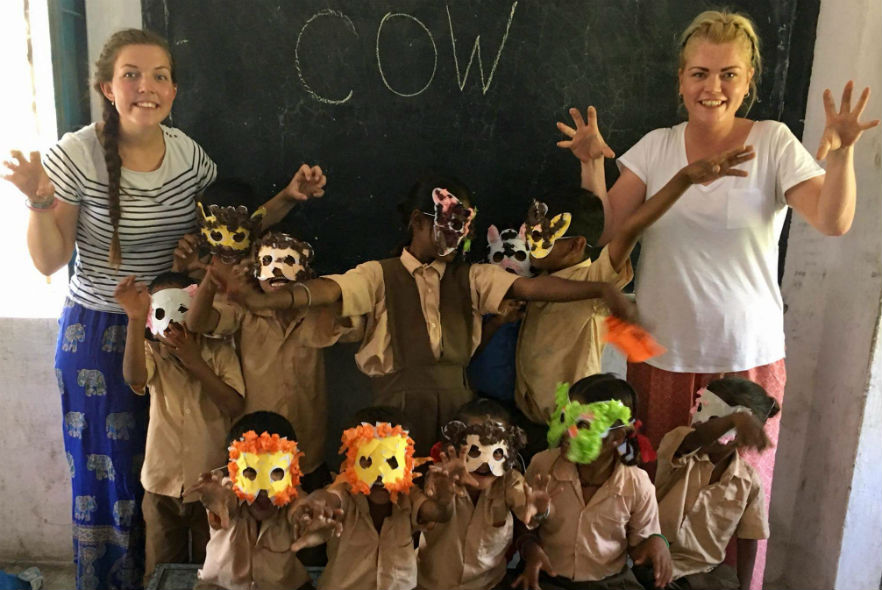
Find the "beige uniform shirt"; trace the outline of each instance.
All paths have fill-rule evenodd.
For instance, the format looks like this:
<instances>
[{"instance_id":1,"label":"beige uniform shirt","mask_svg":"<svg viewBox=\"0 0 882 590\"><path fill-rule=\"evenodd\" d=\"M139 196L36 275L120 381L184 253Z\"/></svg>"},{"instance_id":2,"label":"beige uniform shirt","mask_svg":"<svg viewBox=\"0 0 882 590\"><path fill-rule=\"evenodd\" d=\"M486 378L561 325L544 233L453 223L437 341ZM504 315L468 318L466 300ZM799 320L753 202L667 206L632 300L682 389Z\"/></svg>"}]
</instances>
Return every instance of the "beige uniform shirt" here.
<instances>
[{"instance_id":1,"label":"beige uniform shirt","mask_svg":"<svg viewBox=\"0 0 882 590\"><path fill-rule=\"evenodd\" d=\"M379 533L374 526L370 513L367 496L346 491L337 492L341 499L343 514L343 530L340 537L332 537L327 544L328 562L317 583L319 589L347 589L370 590L374 589L407 590L414 588L417 582L417 555L413 543L413 535L418 529L418 513L420 507L427 499L420 489L414 487L408 495L401 495L393 506L391 515L385 519Z\"/></svg>"},{"instance_id":2,"label":"beige uniform shirt","mask_svg":"<svg viewBox=\"0 0 882 590\"><path fill-rule=\"evenodd\" d=\"M294 427L299 449L304 453L300 465L304 473L310 473L322 463L324 457L327 416L324 355L321 348L331 346L339 340L360 339L361 318L348 318L339 322L334 306L317 307L299 312L285 328L272 311L266 310L251 312L235 304L217 302L214 306L219 314L219 321L214 333L218 335L235 335L240 353L242 372L247 393L244 414L261 410L275 412L287 418Z\"/></svg>"},{"instance_id":3,"label":"beige uniform shirt","mask_svg":"<svg viewBox=\"0 0 882 590\"><path fill-rule=\"evenodd\" d=\"M338 283L342 292L342 316L366 315L366 320L364 341L354 358L361 371L370 376L388 375L394 371L382 267L378 261L368 261L341 275L328 275L324 277ZM424 265L405 249L401 255L402 263L415 280L432 350L436 359L440 359L442 349L440 315L440 282L447 265L439 259ZM481 340L482 314L498 313L500 303L518 276L507 272L495 265L485 264L472 264L469 270L469 278L473 311L472 352L476 350Z\"/></svg>"},{"instance_id":4,"label":"beige uniform shirt","mask_svg":"<svg viewBox=\"0 0 882 590\"><path fill-rule=\"evenodd\" d=\"M543 473L551 476L550 490L561 486L561 490L554 498L551 516L537 528L541 545L549 558L556 574L574 581L598 581L620 572L626 564L628 548L636 546L651 535L660 532L655 490L646 472L637 467L617 463L612 475L585 504L577 466L560 455L560 447L541 452L534 456L527 470L526 480L533 483L536 476Z\"/></svg>"},{"instance_id":5,"label":"beige uniform shirt","mask_svg":"<svg viewBox=\"0 0 882 590\"><path fill-rule=\"evenodd\" d=\"M675 578L697 573L709 572L723 562L730 539L734 536L744 539L766 539L769 535L769 526L765 512L763 488L758 473L736 453L717 483L709 484L714 466L706 454L691 453L677 457L676 452L686 436L694 430L689 427L678 427L665 435L659 446L656 482L659 506L659 518L663 534L669 539Z\"/></svg>"},{"instance_id":6,"label":"beige uniform shirt","mask_svg":"<svg viewBox=\"0 0 882 590\"><path fill-rule=\"evenodd\" d=\"M519 333L516 356L516 383L515 400L519 408L528 418L537 423L545 424L554 408L554 393L558 382L574 383L583 378L600 372L603 349L604 322L609 313L608 305L601 299L589 299L573 302L529 302ZM633 279L633 270L629 260L618 274L611 265L608 247L603 249L596 261L586 260L576 265L554 272L551 276L577 281L590 281L612 283L620 290Z\"/></svg>"},{"instance_id":7,"label":"beige uniform shirt","mask_svg":"<svg viewBox=\"0 0 882 590\"><path fill-rule=\"evenodd\" d=\"M144 462L141 471L141 482L146 491L172 497L181 497L183 490L196 482L201 474L226 464L228 455L226 438L232 422L202 390L201 383L158 343L147 341L145 347L147 378L147 390L150 394L150 409ZM243 396L244 384L238 358L230 341L213 340L199 336L202 356L213 372L224 382ZM189 497L183 501L195 501L197 497Z\"/></svg>"},{"instance_id":8,"label":"beige uniform shirt","mask_svg":"<svg viewBox=\"0 0 882 590\"><path fill-rule=\"evenodd\" d=\"M230 527L226 529L212 529L210 539L206 548L206 558L203 567L199 570L196 588L222 588L234 590L267 589L291 590L299 588L310 579L306 570L290 547L295 539L292 525L286 518L287 508L279 509L272 518L259 522L252 518L244 502L239 504L238 510L230 516Z\"/></svg>"},{"instance_id":9,"label":"beige uniform shirt","mask_svg":"<svg viewBox=\"0 0 882 590\"><path fill-rule=\"evenodd\" d=\"M506 553L513 540L513 524L512 509L522 519L526 505L523 475L512 470L496 480L489 490L481 492L475 504L469 495L455 497L452 517L449 522L436 524L424 532L425 544L419 551L419 588L432 589L471 589L480 590L497 586L505 576L507 562L505 558Z\"/></svg>"}]
</instances>

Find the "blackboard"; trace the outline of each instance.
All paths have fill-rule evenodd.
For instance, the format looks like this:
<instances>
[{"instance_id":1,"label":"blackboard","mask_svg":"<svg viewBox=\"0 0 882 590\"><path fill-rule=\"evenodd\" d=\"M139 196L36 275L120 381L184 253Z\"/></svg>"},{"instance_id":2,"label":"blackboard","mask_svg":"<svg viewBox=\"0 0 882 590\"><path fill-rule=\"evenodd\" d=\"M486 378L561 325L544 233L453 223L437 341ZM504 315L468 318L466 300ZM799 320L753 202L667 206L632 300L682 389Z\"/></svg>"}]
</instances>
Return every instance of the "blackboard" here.
<instances>
[{"instance_id":1,"label":"blackboard","mask_svg":"<svg viewBox=\"0 0 882 590\"><path fill-rule=\"evenodd\" d=\"M231 1L143 0L144 24L169 38L178 67L179 92L173 110L173 123L195 138L218 163L220 176L239 176L255 184L262 196L274 195L303 161L321 164L329 178L327 197L294 211L284 225L315 246L319 272L341 271L367 259L386 256L402 239L394 205L422 170L437 169L455 173L475 191L480 212L477 221L480 238L489 223L505 226L521 223L529 198L560 184L578 184L578 166L570 154L557 148L555 120L568 120L567 107L594 104L599 108L601 129L611 146L620 154L650 129L679 123L676 94L677 35L699 11L715 6L695 0L465 0ZM811 68L818 0L753 0L728 4L753 16L761 38L765 70L752 117L785 120L799 136ZM617 172L609 162L610 181Z\"/></svg>"}]
</instances>

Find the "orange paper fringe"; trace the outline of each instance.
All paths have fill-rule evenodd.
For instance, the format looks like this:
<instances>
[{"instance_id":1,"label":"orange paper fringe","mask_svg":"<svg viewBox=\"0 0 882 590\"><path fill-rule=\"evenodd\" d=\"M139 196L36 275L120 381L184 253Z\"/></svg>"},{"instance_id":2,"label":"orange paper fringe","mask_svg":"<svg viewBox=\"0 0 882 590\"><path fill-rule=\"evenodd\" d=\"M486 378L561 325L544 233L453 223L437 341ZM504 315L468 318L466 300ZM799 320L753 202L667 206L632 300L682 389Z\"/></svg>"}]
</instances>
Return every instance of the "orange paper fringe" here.
<instances>
[{"instance_id":1,"label":"orange paper fringe","mask_svg":"<svg viewBox=\"0 0 882 590\"><path fill-rule=\"evenodd\" d=\"M414 443L408 432L399 425L394 426L387 422L382 422L375 425L364 423L356 427L345 430L342 435L341 440L342 444L338 452L346 456L338 479L347 482L353 492L369 495L371 486L360 480L355 471L354 466L358 457L359 449L363 444L375 438L384 438L397 435L406 438L405 462L404 475L399 481L392 483L384 483L385 490L389 491L392 502L396 502L399 493L408 494L413 484L414 454Z\"/></svg>"},{"instance_id":2,"label":"orange paper fringe","mask_svg":"<svg viewBox=\"0 0 882 590\"><path fill-rule=\"evenodd\" d=\"M284 506L297 497L297 486L299 486L302 473L298 462L303 455L298 449L296 441L291 441L276 434L271 435L265 431L258 436L254 430L245 432L239 440L232 442L229 448L229 458L228 469L230 479L235 482L238 472L238 465L235 461L245 452L255 454L281 452L291 453L293 459L289 467L292 483L286 489L276 493L272 499L274 506ZM246 493L234 484L233 490L236 495L250 504L256 499L255 495Z\"/></svg>"}]
</instances>

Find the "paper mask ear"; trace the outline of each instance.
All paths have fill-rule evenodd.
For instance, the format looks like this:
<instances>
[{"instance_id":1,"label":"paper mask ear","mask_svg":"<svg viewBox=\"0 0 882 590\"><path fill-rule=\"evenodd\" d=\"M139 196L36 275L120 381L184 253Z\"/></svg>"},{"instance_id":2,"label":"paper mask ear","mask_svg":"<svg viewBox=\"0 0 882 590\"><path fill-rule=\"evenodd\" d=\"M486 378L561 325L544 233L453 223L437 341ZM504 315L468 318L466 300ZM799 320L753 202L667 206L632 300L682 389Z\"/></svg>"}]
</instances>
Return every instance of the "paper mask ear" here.
<instances>
[{"instance_id":1,"label":"paper mask ear","mask_svg":"<svg viewBox=\"0 0 882 590\"><path fill-rule=\"evenodd\" d=\"M522 240L526 240L526 224L522 223L519 229L518 234L518 238Z\"/></svg>"},{"instance_id":2,"label":"paper mask ear","mask_svg":"<svg viewBox=\"0 0 882 590\"><path fill-rule=\"evenodd\" d=\"M487 232L487 240L489 244L497 243L501 241L500 234L497 227L494 225L490 225Z\"/></svg>"},{"instance_id":3,"label":"paper mask ear","mask_svg":"<svg viewBox=\"0 0 882 590\"><path fill-rule=\"evenodd\" d=\"M434 204L438 205L444 203L449 197L445 190L440 188L434 188L432 192L432 196Z\"/></svg>"},{"instance_id":4,"label":"paper mask ear","mask_svg":"<svg viewBox=\"0 0 882 590\"><path fill-rule=\"evenodd\" d=\"M260 207L251 215L250 220L253 222L255 229L266 215L266 207Z\"/></svg>"},{"instance_id":5,"label":"paper mask ear","mask_svg":"<svg viewBox=\"0 0 882 590\"><path fill-rule=\"evenodd\" d=\"M569 389L569 383L558 383L557 387L555 391L555 400L556 406L561 407L565 406L570 400L568 395Z\"/></svg>"},{"instance_id":6,"label":"paper mask ear","mask_svg":"<svg viewBox=\"0 0 882 590\"><path fill-rule=\"evenodd\" d=\"M572 216L569 212L564 212L557 215L551 220L550 224L551 230L552 228L551 239L552 243L564 235L569 228Z\"/></svg>"}]
</instances>

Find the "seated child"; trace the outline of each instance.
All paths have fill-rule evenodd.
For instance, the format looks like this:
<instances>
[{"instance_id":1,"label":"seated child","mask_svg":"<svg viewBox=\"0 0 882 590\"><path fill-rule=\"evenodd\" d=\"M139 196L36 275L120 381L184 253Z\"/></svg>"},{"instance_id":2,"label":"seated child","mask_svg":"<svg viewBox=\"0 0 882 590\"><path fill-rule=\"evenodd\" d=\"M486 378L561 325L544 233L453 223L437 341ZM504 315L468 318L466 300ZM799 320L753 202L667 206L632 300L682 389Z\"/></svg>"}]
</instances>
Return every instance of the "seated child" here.
<instances>
[{"instance_id":1,"label":"seated child","mask_svg":"<svg viewBox=\"0 0 882 590\"><path fill-rule=\"evenodd\" d=\"M401 412L393 408L373 407L357 411L350 428L343 432L341 452L346 455L338 480L328 488L314 492L295 508L299 525L304 532L302 541L294 544L296 549L327 540L328 562L317 584L319 589L380 589L401 590L414 588L417 582L417 556L413 541L415 533L430 524L450 520L455 482L467 474L463 462L454 458L430 468L425 493L413 485L414 451L413 442L402 425ZM338 523L315 524L315 514L336 514Z\"/></svg>"},{"instance_id":2,"label":"seated child","mask_svg":"<svg viewBox=\"0 0 882 590\"><path fill-rule=\"evenodd\" d=\"M533 266L553 276L579 281L598 281L618 291L631 281L633 274L629 256L642 232L658 220L692 184L708 182L725 175L743 175L747 173L731 167L755 157L750 147L742 153L732 151L690 164L677 173L669 183L634 211L593 261L588 254L593 247L599 244L605 227L604 201L606 193L603 175L603 156L583 163L583 168L597 167L597 174L586 174L583 169L584 188L563 189L550 193L544 202L534 201L527 213L527 239ZM536 423L544 423L550 418L554 405L553 394L557 381L573 382L600 371L603 348L603 324L610 311L600 299L590 299L574 304L532 302L528 304L520 332L516 356L517 366L516 402L523 413Z\"/></svg>"},{"instance_id":3,"label":"seated child","mask_svg":"<svg viewBox=\"0 0 882 590\"><path fill-rule=\"evenodd\" d=\"M254 588L312 588L309 575L291 548L296 538L292 517L293 502L303 493L299 490L300 472L299 464L302 453L298 451L295 431L283 416L270 412L260 411L244 415L233 427L228 434L229 478L224 478L217 472L204 474L201 480L187 491L199 498L207 510L211 531L204 564L198 573L197 588L249 589Z\"/></svg>"},{"instance_id":4,"label":"seated child","mask_svg":"<svg viewBox=\"0 0 882 590\"><path fill-rule=\"evenodd\" d=\"M553 277L525 278L506 272L495 265L454 263L459 248L469 234L475 213L471 193L458 180L428 176L417 183L398 209L410 233L409 241L399 257L363 263L348 272L298 283L267 294L253 290L229 294L250 309L284 309L341 303L343 316L366 316L366 329L362 344L355 358L360 370L372 378L374 403L400 408L411 426L418 454L425 455L457 408L474 397L467 383L466 368L481 339L482 314L497 313L504 298L566 301L603 296L622 315L629 315L633 307L621 294L599 283L565 281Z\"/></svg>"},{"instance_id":5,"label":"seated child","mask_svg":"<svg viewBox=\"0 0 882 590\"><path fill-rule=\"evenodd\" d=\"M145 581L149 579L157 563L202 563L208 538L208 523L196 497L183 493L202 473L219 465L224 460L223 443L233 417L242 412L244 386L238 358L230 341L206 340L183 327L196 283L186 275L170 272L158 275L146 289L132 277L125 278L116 288L115 297L128 316L128 325L123 363L123 377L135 392L142 395L149 389L151 398L145 456L141 472L141 480L145 493L142 505L146 529ZM149 340L144 337L147 326L153 336Z\"/></svg>"},{"instance_id":6,"label":"seated child","mask_svg":"<svg viewBox=\"0 0 882 590\"><path fill-rule=\"evenodd\" d=\"M308 308L252 311L229 301L215 301L217 272L226 272L226 281L247 281L248 277L219 270L219 265L213 264L206 268L206 273L197 291L187 321L191 330L223 336L235 335L246 389L245 411L269 410L283 415L294 425L304 457L301 465L304 475L303 486L308 492L330 483L330 474L324 462L327 409L323 347L331 346L339 340L350 341L361 339L361 317L338 318L339 305ZM247 268L263 292L269 293L310 278L313 250L310 245L284 233L270 232L255 241Z\"/></svg>"},{"instance_id":7,"label":"seated child","mask_svg":"<svg viewBox=\"0 0 882 590\"><path fill-rule=\"evenodd\" d=\"M548 431L549 449L534 456L527 470L526 480L535 484L541 474L550 477L550 488L556 491L550 514L534 532L521 532L517 544L525 565L523 573L515 583L524 588L576 588L589 589L614 588L639 590L643 588L627 564L628 556L637 564L649 562L653 566L656 586L663 587L670 581L670 556L665 538L660 535L655 490L645 471L633 464L637 458L636 439L628 437L636 395L628 383L610 374L599 374L579 380L571 389L561 383L556 392L556 407Z\"/></svg>"},{"instance_id":8,"label":"seated child","mask_svg":"<svg viewBox=\"0 0 882 590\"><path fill-rule=\"evenodd\" d=\"M515 367L515 354L518 333L523 315L524 302L509 299L503 301L498 314L488 314L484 316L481 334L481 342L474 354L468 367L468 377L471 388L479 395L497 400L507 407L514 405ZM511 229L498 230L495 225L490 225L487 234L488 247L487 262L499 266L508 272L523 277L532 277L529 256L527 250L524 224L518 231Z\"/></svg>"},{"instance_id":9,"label":"seated child","mask_svg":"<svg viewBox=\"0 0 882 590\"><path fill-rule=\"evenodd\" d=\"M763 424L781 409L759 384L734 376L713 381L700 392L691 425L677 428L666 434L659 447L656 483L661 529L670 542L674 582L670 588L719 589L747 588L752 576L757 540L769 538L769 528L764 506L764 495L760 478L754 469L739 456L738 449L753 448L762 450L770 444L763 431ZM733 536L737 537L737 572L723 562L728 544Z\"/></svg>"},{"instance_id":10,"label":"seated child","mask_svg":"<svg viewBox=\"0 0 882 590\"><path fill-rule=\"evenodd\" d=\"M467 493L455 496L453 503L453 513L450 521L438 524L424 532L425 544L420 550L418 587L430 589L487 589L499 586L506 576L507 551L512 544L514 527L512 512L523 522L535 526L545 517L550 505L550 498L540 477L535 490L525 483L523 475L515 470L519 450L526 443L523 431L512 423L508 412L494 400L478 398L460 408L454 419L444 427L442 443L448 455L462 455L470 477L462 482Z\"/></svg>"}]
</instances>

